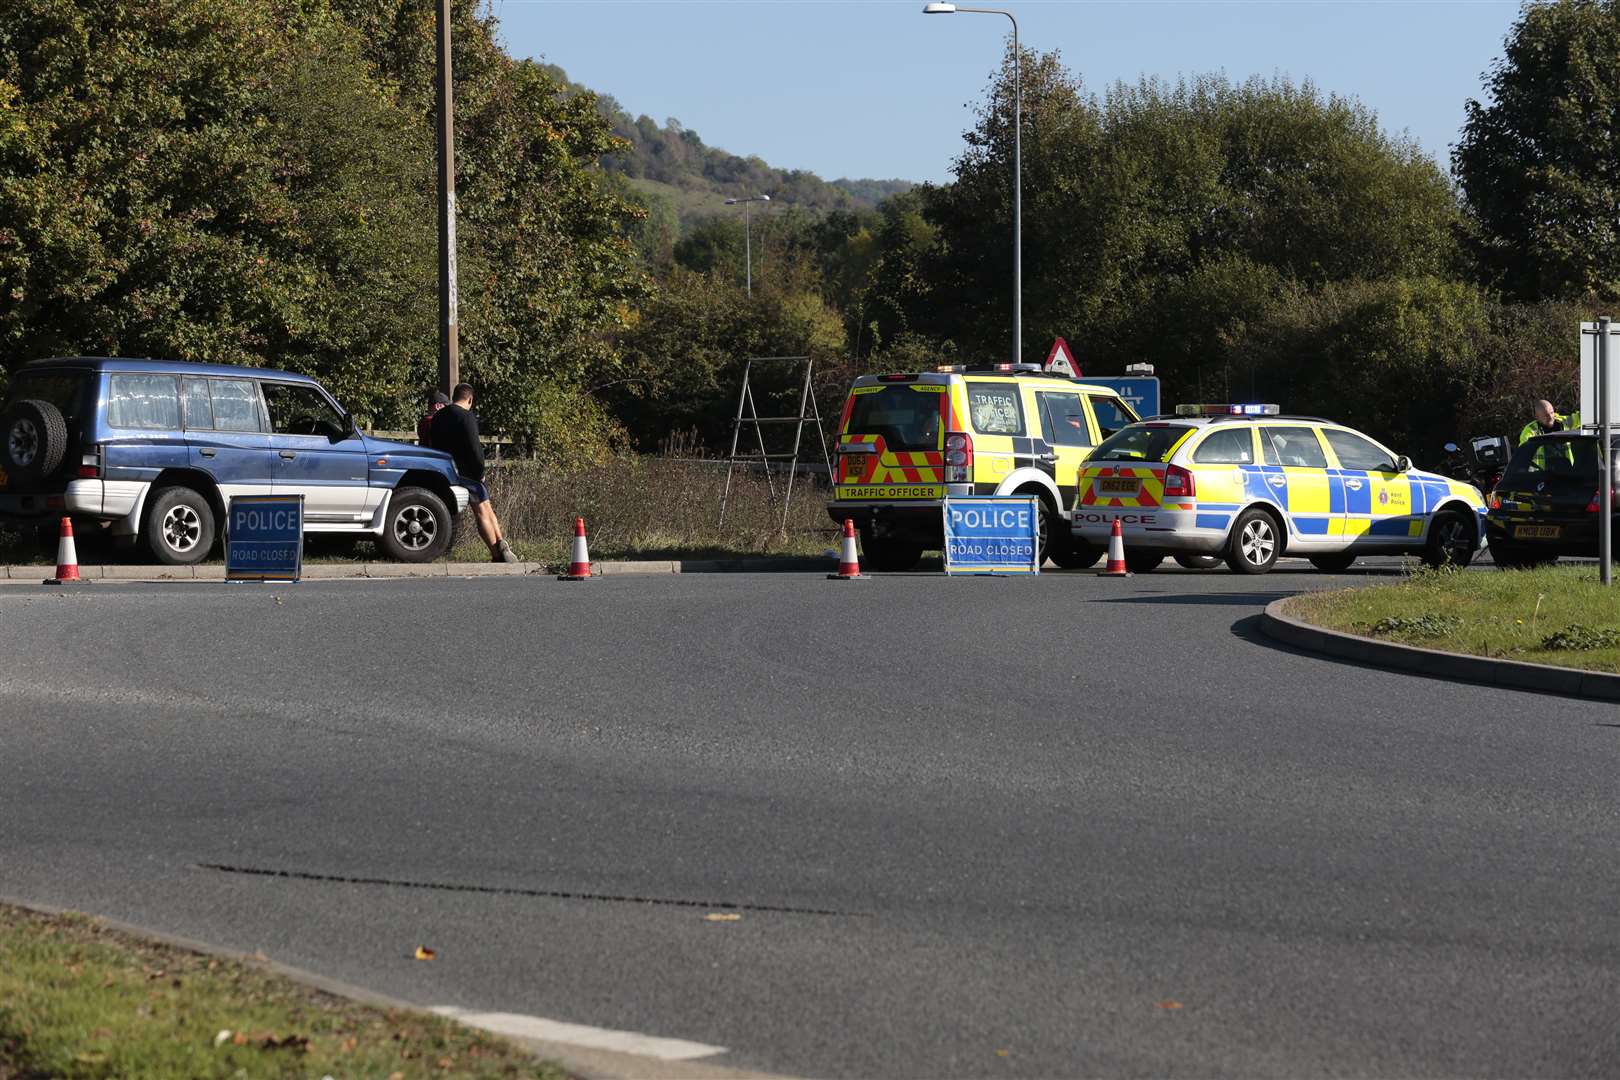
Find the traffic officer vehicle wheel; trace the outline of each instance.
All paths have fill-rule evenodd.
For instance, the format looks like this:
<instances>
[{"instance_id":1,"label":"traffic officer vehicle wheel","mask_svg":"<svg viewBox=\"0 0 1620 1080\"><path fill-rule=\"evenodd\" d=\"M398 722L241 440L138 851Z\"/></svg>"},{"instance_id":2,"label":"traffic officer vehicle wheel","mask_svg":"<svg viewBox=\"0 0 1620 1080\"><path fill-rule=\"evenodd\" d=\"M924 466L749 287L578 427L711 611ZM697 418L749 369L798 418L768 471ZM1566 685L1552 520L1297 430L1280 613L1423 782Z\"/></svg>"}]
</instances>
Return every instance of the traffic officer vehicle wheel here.
<instances>
[{"instance_id":1,"label":"traffic officer vehicle wheel","mask_svg":"<svg viewBox=\"0 0 1620 1080\"><path fill-rule=\"evenodd\" d=\"M405 562L429 562L443 555L449 550L453 532L452 517L444 502L433 492L417 487L404 487L395 491L391 498L383 532L380 538L382 548L393 559Z\"/></svg>"},{"instance_id":2,"label":"traffic officer vehicle wheel","mask_svg":"<svg viewBox=\"0 0 1620 1080\"><path fill-rule=\"evenodd\" d=\"M1180 554L1174 556L1175 562L1186 569L1210 569L1219 565L1221 561L1220 556L1206 555Z\"/></svg>"},{"instance_id":3,"label":"traffic officer vehicle wheel","mask_svg":"<svg viewBox=\"0 0 1620 1080\"><path fill-rule=\"evenodd\" d=\"M1472 559L1474 548L1473 526L1460 512L1453 510L1444 510L1434 516L1430 524L1429 537L1421 558L1426 565L1435 568L1446 567L1463 568L1468 566Z\"/></svg>"},{"instance_id":4,"label":"traffic officer vehicle wheel","mask_svg":"<svg viewBox=\"0 0 1620 1080\"><path fill-rule=\"evenodd\" d=\"M1338 572L1349 568L1356 560L1358 555L1348 552L1340 552L1308 556L1310 563L1317 569L1330 572Z\"/></svg>"},{"instance_id":5,"label":"traffic officer vehicle wheel","mask_svg":"<svg viewBox=\"0 0 1620 1080\"><path fill-rule=\"evenodd\" d=\"M47 477L61 465L66 449L68 435L65 420L55 405L42 400L24 399L14 403L0 420L0 459L7 471L22 479L37 480Z\"/></svg>"},{"instance_id":6,"label":"traffic officer vehicle wheel","mask_svg":"<svg viewBox=\"0 0 1620 1080\"><path fill-rule=\"evenodd\" d=\"M1066 543L1054 545L1048 555L1051 561L1060 568L1073 570L1084 569L1094 566L1102 557L1104 550L1078 539L1071 539Z\"/></svg>"},{"instance_id":7,"label":"traffic officer vehicle wheel","mask_svg":"<svg viewBox=\"0 0 1620 1080\"><path fill-rule=\"evenodd\" d=\"M173 486L152 492L147 502L143 531L149 548L159 562L168 565L193 565L205 559L213 547L216 531L214 511L206 497L189 487Z\"/></svg>"},{"instance_id":8,"label":"traffic officer vehicle wheel","mask_svg":"<svg viewBox=\"0 0 1620 1080\"><path fill-rule=\"evenodd\" d=\"M1231 532L1226 559L1228 566L1235 572L1247 574L1260 574L1268 572L1281 554L1282 540L1277 522L1270 514L1262 510L1251 508L1240 515Z\"/></svg>"},{"instance_id":9,"label":"traffic officer vehicle wheel","mask_svg":"<svg viewBox=\"0 0 1620 1080\"><path fill-rule=\"evenodd\" d=\"M890 537L875 537L869 529L861 531L861 553L867 569L884 572L896 572L914 569L922 554L922 546L916 542Z\"/></svg>"}]
</instances>

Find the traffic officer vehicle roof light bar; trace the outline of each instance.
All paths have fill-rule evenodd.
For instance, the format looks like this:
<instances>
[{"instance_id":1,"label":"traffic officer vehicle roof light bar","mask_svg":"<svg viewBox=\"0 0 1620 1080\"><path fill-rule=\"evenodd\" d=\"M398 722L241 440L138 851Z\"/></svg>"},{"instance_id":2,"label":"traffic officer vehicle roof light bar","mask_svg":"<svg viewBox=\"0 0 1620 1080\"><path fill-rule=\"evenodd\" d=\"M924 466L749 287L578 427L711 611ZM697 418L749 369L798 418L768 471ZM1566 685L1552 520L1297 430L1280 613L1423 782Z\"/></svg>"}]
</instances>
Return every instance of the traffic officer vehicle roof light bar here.
<instances>
[{"instance_id":1,"label":"traffic officer vehicle roof light bar","mask_svg":"<svg viewBox=\"0 0 1620 1080\"><path fill-rule=\"evenodd\" d=\"M1413 469L1409 460L1348 427L1325 420L1280 415L1276 406L1221 403L1181 406L1175 415L1126 425L1096 448L1081 467L1071 521L1078 542L1101 546L1116 526L1124 533L1127 566L1138 574L1153 569L1168 555L1187 566L1200 557L1223 556L1234 572L1266 573L1282 554L1306 557L1321 570L1343 571L1361 554L1417 554L1429 565L1467 566L1484 535L1485 499L1473 485Z\"/></svg>"}]
</instances>

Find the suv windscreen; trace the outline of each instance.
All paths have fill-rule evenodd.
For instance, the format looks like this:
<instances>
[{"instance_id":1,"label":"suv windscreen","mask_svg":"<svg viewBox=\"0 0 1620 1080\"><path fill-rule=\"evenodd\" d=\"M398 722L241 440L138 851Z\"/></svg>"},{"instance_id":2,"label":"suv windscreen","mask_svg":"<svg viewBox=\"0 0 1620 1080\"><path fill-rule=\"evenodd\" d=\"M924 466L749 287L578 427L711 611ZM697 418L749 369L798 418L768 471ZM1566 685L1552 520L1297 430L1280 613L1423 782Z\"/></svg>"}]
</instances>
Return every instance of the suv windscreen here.
<instances>
[{"instance_id":1,"label":"suv windscreen","mask_svg":"<svg viewBox=\"0 0 1620 1080\"><path fill-rule=\"evenodd\" d=\"M77 422L82 414L85 388L89 381L88 373L75 371L51 371L47 372L25 372L14 375L6 386L0 406L0 413L18 400L42 400L54 405L63 416L71 432L77 430Z\"/></svg>"},{"instance_id":2,"label":"suv windscreen","mask_svg":"<svg viewBox=\"0 0 1620 1080\"><path fill-rule=\"evenodd\" d=\"M938 449L940 426L940 393L913 390L910 385L884 386L874 392L857 393L845 433L853 435L881 435L888 450L915 451Z\"/></svg>"},{"instance_id":3,"label":"suv windscreen","mask_svg":"<svg viewBox=\"0 0 1620 1080\"><path fill-rule=\"evenodd\" d=\"M1138 424L1126 427L1106 439L1088 458L1088 462L1107 461L1166 462L1175 448L1192 429L1181 425Z\"/></svg>"},{"instance_id":4,"label":"suv windscreen","mask_svg":"<svg viewBox=\"0 0 1620 1080\"><path fill-rule=\"evenodd\" d=\"M1498 486L1503 489L1523 492L1542 490L1552 493L1566 493L1572 491L1587 496L1599 483L1597 452L1598 440L1590 437L1567 437L1551 436L1528 440L1516 450Z\"/></svg>"}]
</instances>

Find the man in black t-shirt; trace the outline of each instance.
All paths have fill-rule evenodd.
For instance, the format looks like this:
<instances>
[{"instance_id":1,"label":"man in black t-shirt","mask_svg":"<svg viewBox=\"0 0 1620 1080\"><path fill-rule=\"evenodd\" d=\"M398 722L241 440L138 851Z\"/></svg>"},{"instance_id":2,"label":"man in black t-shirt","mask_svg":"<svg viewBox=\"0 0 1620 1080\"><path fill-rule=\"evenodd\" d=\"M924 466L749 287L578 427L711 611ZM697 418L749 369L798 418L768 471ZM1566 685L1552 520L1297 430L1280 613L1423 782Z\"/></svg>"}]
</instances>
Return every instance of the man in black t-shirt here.
<instances>
[{"instance_id":1,"label":"man in black t-shirt","mask_svg":"<svg viewBox=\"0 0 1620 1080\"><path fill-rule=\"evenodd\" d=\"M430 432L432 448L449 453L453 458L457 471L470 494L470 503L480 535L489 547L492 561L516 563L518 558L504 539L484 482L484 458L477 417L472 411L475 394L470 384L460 383L453 390L451 403L433 415Z\"/></svg>"}]
</instances>

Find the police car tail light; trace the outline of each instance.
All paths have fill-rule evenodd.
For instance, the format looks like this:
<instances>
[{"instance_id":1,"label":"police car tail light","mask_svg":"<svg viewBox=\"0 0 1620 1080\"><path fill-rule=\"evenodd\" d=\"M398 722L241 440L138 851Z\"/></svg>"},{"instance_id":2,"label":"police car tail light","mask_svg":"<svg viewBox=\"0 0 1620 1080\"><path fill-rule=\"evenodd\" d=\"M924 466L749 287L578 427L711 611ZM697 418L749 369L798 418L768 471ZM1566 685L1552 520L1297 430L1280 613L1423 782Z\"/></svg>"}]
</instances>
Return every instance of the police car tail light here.
<instances>
[{"instance_id":1,"label":"police car tail light","mask_svg":"<svg viewBox=\"0 0 1620 1080\"><path fill-rule=\"evenodd\" d=\"M1599 501L1601 497L1601 489L1595 491L1585 511L1589 513L1597 513L1599 508ZM1620 486L1611 491L1611 509L1620 509ZM1498 498L1493 494L1492 499Z\"/></svg>"},{"instance_id":2,"label":"police car tail light","mask_svg":"<svg viewBox=\"0 0 1620 1080\"><path fill-rule=\"evenodd\" d=\"M1493 491L1489 495L1487 501L1488 508L1493 510L1500 509L1502 505L1501 495Z\"/></svg>"},{"instance_id":3,"label":"police car tail light","mask_svg":"<svg viewBox=\"0 0 1620 1080\"><path fill-rule=\"evenodd\" d=\"M964 432L948 432L945 437L944 450L945 482L968 482L971 478L974 451L971 436Z\"/></svg>"},{"instance_id":4,"label":"police car tail light","mask_svg":"<svg viewBox=\"0 0 1620 1080\"><path fill-rule=\"evenodd\" d=\"M1196 484L1193 474L1183 467L1173 464L1168 466L1164 477L1163 494L1166 499L1183 498L1193 498L1196 494Z\"/></svg>"}]
</instances>

